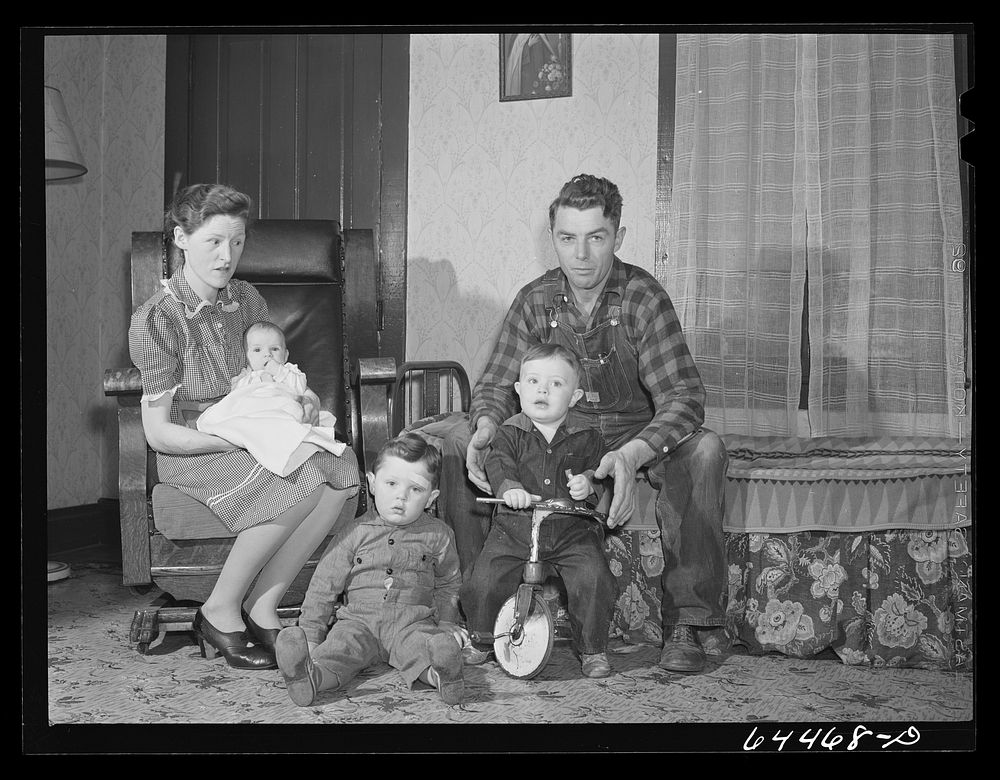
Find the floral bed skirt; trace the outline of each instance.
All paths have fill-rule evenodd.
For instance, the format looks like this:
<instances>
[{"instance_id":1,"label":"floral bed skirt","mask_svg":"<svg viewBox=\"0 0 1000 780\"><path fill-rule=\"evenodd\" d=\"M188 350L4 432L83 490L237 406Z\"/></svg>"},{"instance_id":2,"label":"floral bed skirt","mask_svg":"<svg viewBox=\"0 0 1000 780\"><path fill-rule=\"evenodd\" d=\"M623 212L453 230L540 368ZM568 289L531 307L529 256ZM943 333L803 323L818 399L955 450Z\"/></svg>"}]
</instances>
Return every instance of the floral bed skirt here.
<instances>
[{"instance_id":1,"label":"floral bed skirt","mask_svg":"<svg viewBox=\"0 0 1000 780\"><path fill-rule=\"evenodd\" d=\"M973 660L972 542L968 528L954 530L888 531L861 533L810 531L789 534L727 533L728 589L725 599L726 626L702 638L709 650L741 649L752 654L775 652L804 659L832 649L845 664L912 667L972 671ZM606 543L609 564L619 580L620 594L611 633L628 643L661 643L660 602L663 561L658 530L638 529L609 534Z\"/></svg>"}]
</instances>

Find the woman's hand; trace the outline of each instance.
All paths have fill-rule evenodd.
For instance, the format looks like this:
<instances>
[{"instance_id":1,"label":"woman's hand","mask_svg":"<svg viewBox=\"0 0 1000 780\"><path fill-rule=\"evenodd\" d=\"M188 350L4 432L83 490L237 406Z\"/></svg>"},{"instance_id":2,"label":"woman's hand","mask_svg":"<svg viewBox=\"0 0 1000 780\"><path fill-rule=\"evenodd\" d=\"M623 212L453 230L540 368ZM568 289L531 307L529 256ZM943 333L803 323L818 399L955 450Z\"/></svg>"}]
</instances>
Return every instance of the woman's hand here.
<instances>
[{"instance_id":1,"label":"woman's hand","mask_svg":"<svg viewBox=\"0 0 1000 780\"><path fill-rule=\"evenodd\" d=\"M170 413L174 396L170 393L165 393L153 401L141 400L141 416L145 437L150 447L158 452L175 455L207 454L217 452L239 449L237 446L219 437L171 422Z\"/></svg>"},{"instance_id":2,"label":"woman's hand","mask_svg":"<svg viewBox=\"0 0 1000 780\"><path fill-rule=\"evenodd\" d=\"M318 425L320 416L321 406L318 396L312 391L307 389L303 395L298 398L303 408L304 414L303 422L310 425Z\"/></svg>"}]
</instances>

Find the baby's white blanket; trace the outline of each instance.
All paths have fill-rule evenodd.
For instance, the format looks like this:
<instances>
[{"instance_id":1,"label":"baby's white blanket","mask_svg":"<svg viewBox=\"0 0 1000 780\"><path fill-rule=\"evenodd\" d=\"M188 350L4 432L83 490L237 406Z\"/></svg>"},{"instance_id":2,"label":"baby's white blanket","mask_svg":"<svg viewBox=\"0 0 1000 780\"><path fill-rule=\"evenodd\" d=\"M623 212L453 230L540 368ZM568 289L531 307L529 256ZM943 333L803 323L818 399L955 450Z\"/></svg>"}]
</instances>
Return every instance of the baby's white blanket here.
<instances>
[{"instance_id":1,"label":"baby's white blanket","mask_svg":"<svg viewBox=\"0 0 1000 780\"><path fill-rule=\"evenodd\" d=\"M336 419L330 412L321 411L319 425L304 424L304 409L292 392L277 383L267 383L238 387L218 402L204 411L196 422L198 430L215 435L246 449L266 468L283 477L289 475L313 454L323 448L340 457L347 445L335 439L334 426Z\"/></svg>"}]
</instances>

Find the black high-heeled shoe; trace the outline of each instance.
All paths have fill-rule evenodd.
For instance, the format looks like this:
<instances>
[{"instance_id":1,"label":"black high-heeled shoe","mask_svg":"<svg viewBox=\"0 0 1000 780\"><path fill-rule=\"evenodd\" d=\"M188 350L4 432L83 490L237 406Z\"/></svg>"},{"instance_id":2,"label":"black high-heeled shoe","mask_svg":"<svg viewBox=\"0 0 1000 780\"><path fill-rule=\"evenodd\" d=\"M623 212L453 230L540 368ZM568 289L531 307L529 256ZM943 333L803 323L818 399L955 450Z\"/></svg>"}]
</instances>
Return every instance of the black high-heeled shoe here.
<instances>
[{"instance_id":1,"label":"black high-heeled shoe","mask_svg":"<svg viewBox=\"0 0 1000 780\"><path fill-rule=\"evenodd\" d=\"M256 624L250 616L245 610L241 610L243 619L251 635L259 641L261 645L268 649L271 653L275 653L275 644L280 628L263 628Z\"/></svg>"},{"instance_id":2,"label":"black high-heeled shoe","mask_svg":"<svg viewBox=\"0 0 1000 780\"><path fill-rule=\"evenodd\" d=\"M193 623L193 628L197 638L202 657L211 659L221 654L231 667L241 669L262 670L278 668L274 653L261 643L254 643L247 631L223 632L215 628L204 616L198 608Z\"/></svg>"}]
</instances>

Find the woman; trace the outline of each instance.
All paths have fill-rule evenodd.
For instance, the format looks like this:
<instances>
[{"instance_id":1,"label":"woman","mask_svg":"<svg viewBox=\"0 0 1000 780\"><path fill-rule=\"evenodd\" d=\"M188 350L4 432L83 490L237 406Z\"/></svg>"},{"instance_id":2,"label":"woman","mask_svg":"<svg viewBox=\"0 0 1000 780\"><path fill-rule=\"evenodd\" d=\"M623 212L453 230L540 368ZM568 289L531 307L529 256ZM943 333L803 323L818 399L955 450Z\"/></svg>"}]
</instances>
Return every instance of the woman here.
<instances>
[{"instance_id":1,"label":"woman","mask_svg":"<svg viewBox=\"0 0 1000 780\"><path fill-rule=\"evenodd\" d=\"M248 452L220 438L187 426L180 411L185 402L214 400L229 392L231 379L244 367L243 333L251 324L268 320L267 303L251 284L232 278L242 256L252 204L247 195L220 184L197 184L180 191L165 215L164 234L182 251L184 262L160 290L133 313L129 333L130 354L142 377L141 415L146 439L157 455L159 481L173 485L208 506L237 537L212 592L197 612L193 623L203 657L222 654L233 668L275 669L274 642L281 625L276 612L281 599L312 551L322 542L359 488L358 464L350 447L340 456L320 451L284 479L262 467ZM310 407L311 423L318 422L318 410Z\"/></svg>"}]
</instances>

